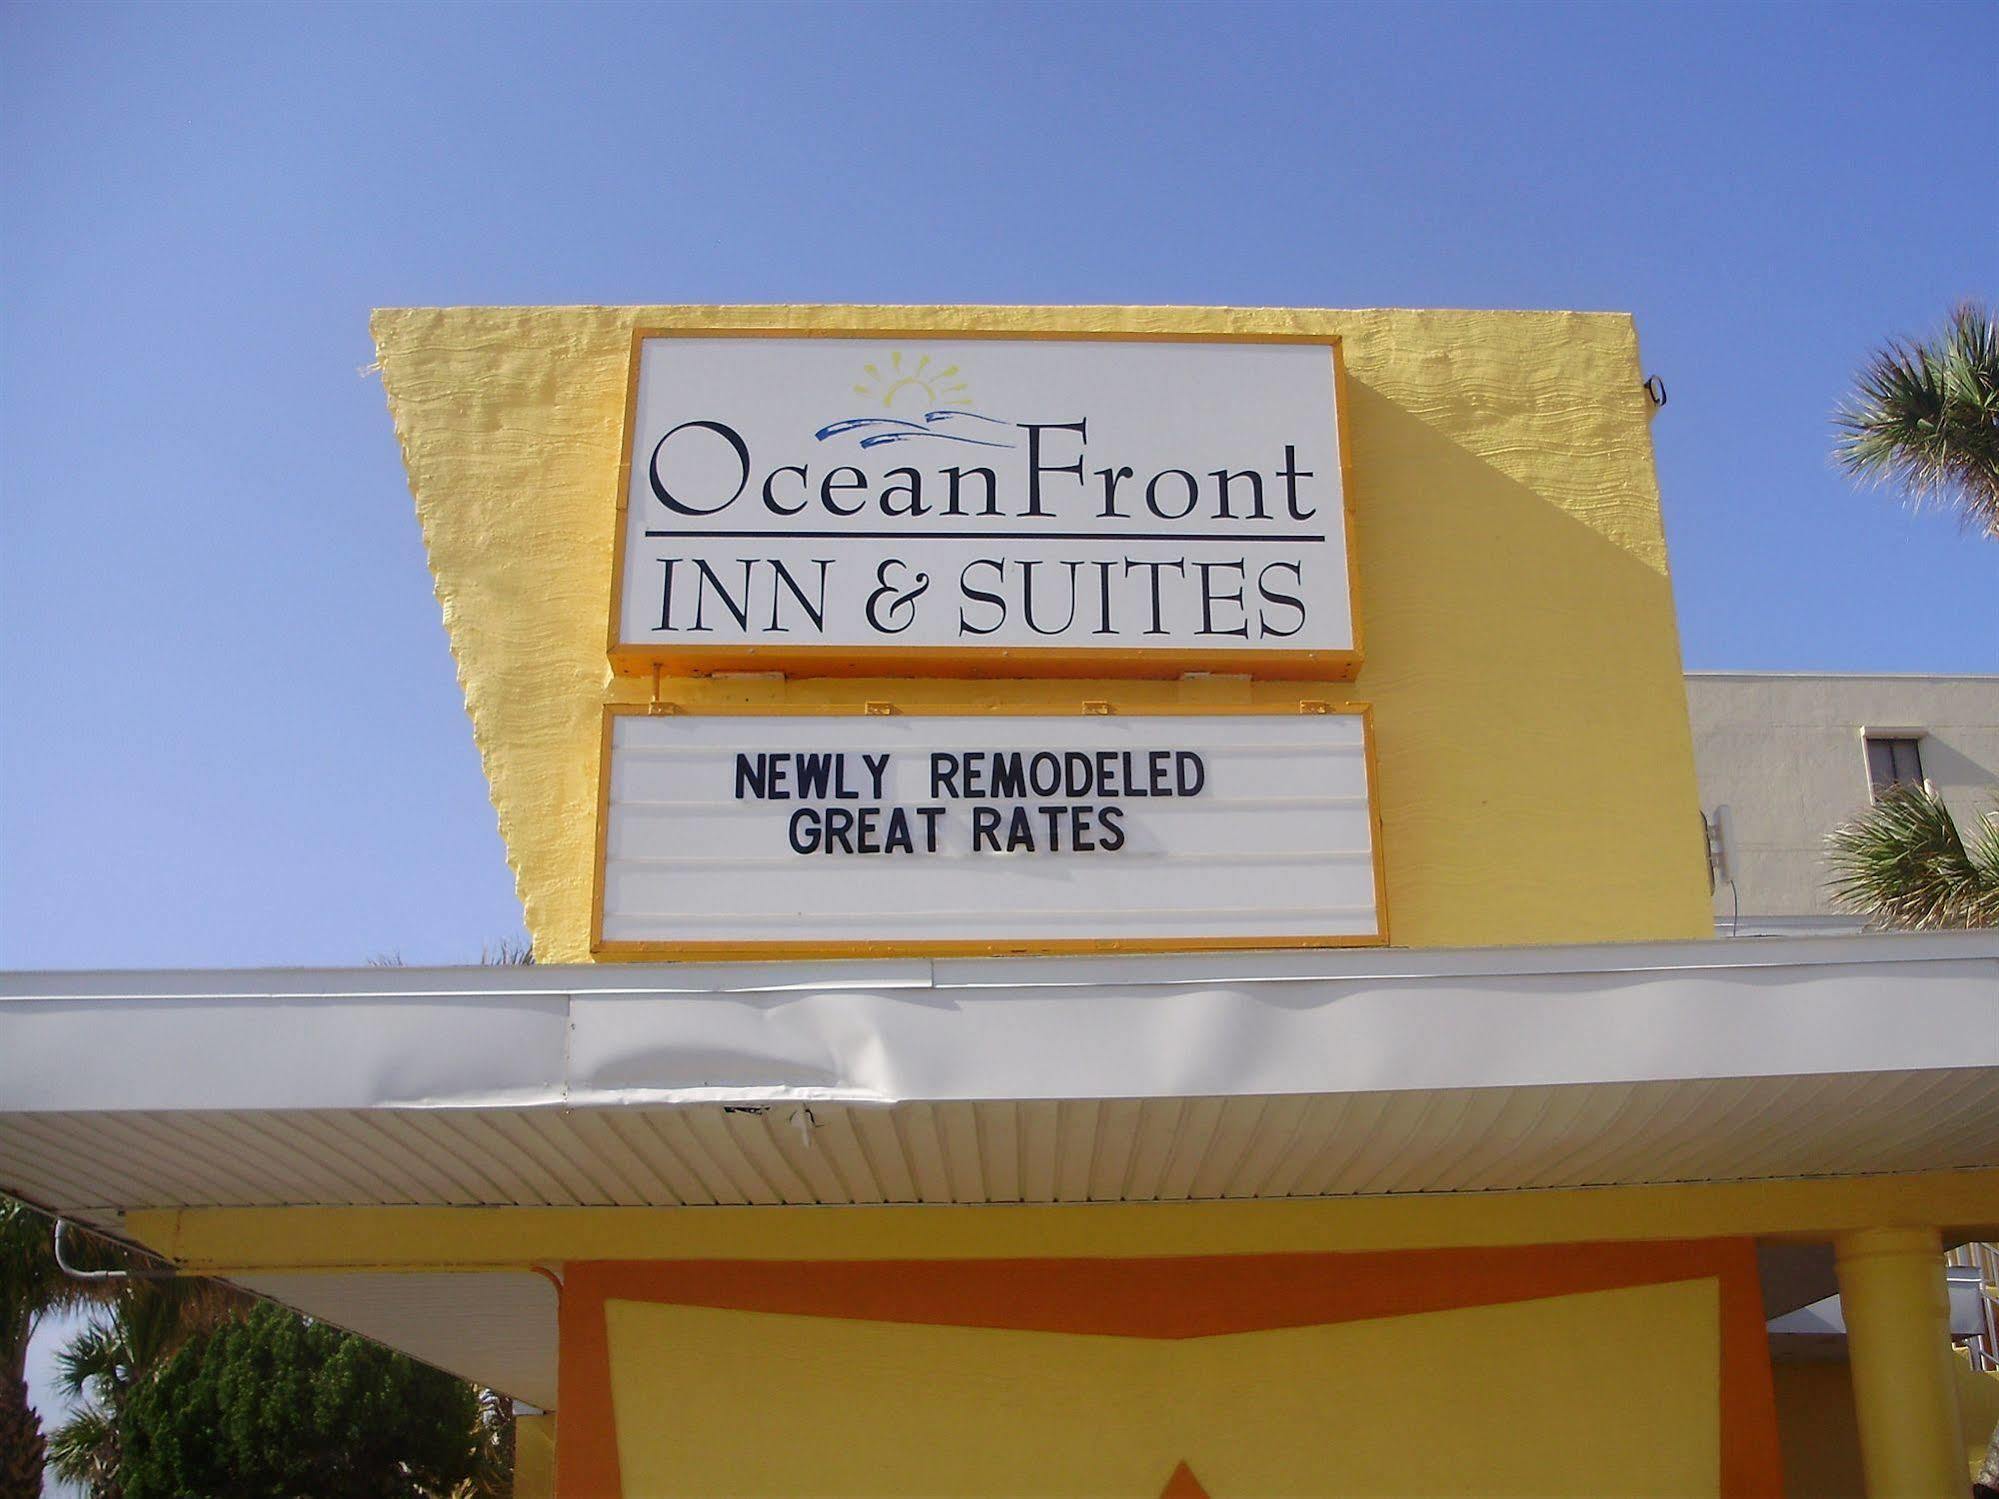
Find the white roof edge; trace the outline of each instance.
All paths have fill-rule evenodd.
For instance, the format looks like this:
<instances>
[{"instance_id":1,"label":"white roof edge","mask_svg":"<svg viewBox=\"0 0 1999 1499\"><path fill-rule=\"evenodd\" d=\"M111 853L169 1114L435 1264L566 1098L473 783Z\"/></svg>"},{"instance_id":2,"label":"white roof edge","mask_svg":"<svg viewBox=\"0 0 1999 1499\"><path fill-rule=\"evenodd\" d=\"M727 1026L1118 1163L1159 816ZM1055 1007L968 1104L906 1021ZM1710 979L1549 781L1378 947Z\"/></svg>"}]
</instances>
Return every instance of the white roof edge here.
<instances>
[{"instance_id":1,"label":"white roof edge","mask_svg":"<svg viewBox=\"0 0 1999 1499\"><path fill-rule=\"evenodd\" d=\"M1999 930L1850 935L1714 938L1677 941L1462 948L1398 948L876 960L865 959L507 966L201 969L0 971L0 1003L52 999L403 998L741 994L803 991L1120 985L1177 986L1229 983L1340 981L1420 982L1440 979L1790 968L1999 959Z\"/></svg>"},{"instance_id":2,"label":"white roof edge","mask_svg":"<svg viewBox=\"0 0 1999 1499\"><path fill-rule=\"evenodd\" d=\"M1999 932L1881 937L1718 941L1581 948L962 961L919 964L578 968L12 976L0 1014L0 1116L48 1111L577 1108L829 1101L855 1103L1278 1096L1924 1072L1966 1073L1968 1089L1999 1091Z\"/></svg>"}]
</instances>

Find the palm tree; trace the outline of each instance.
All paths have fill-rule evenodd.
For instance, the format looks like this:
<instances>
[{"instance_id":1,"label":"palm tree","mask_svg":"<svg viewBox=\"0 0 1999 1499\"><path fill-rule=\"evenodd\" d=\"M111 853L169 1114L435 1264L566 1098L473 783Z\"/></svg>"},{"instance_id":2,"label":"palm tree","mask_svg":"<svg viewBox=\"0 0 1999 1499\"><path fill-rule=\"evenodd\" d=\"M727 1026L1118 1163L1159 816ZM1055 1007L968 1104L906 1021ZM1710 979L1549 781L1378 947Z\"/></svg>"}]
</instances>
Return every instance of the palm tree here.
<instances>
[{"instance_id":1,"label":"palm tree","mask_svg":"<svg viewBox=\"0 0 1999 1499\"><path fill-rule=\"evenodd\" d=\"M514 1492L513 1477L516 1453L517 1420L511 1398L490 1389L480 1388L478 1392L478 1424L476 1432L475 1465L473 1474L453 1491L448 1499L508 1499Z\"/></svg>"},{"instance_id":2,"label":"palm tree","mask_svg":"<svg viewBox=\"0 0 1999 1499\"><path fill-rule=\"evenodd\" d=\"M0 1196L0 1499L39 1499L42 1489L46 1441L38 1412L29 1404L25 1373L27 1350L36 1328L47 1315L90 1298L92 1288L65 1275L55 1261L50 1221L18 1202Z\"/></svg>"},{"instance_id":3,"label":"palm tree","mask_svg":"<svg viewBox=\"0 0 1999 1499\"><path fill-rule=\"evenodd\" d=\"M1901 783L1883 788L1871 809L1830 834L1826 846L1833 875L1830 889L1835 905L1866 916L1878 926L1925 929L1999 926L1999 799L1995 799L1995 813L1980 817L1968 840L1941 799L1924 784Z\"/></svg>"},{"instance_id":4,"label":"palm tree","mask_svg":"<svg viewBox=\"0 0 1999 1499\"><path fill-rule=\"evenodd\" d=\"M130 1392L155 1374L190 1338L246 1313L254 1303L248 1296L218 1282L189 1277L158 1280L120 1281L107 1306L70 1340L58 1356L59 1384L66 1396L86 1401L48 1442L48 1464L63 1478L85 1486L94 1499L121 1499L120 1419Z\"/></svg>"},{"instance_id":5,"label":"palm tree","mask_svg":"<svg viewBox=\"0 0 1999 1499\"><path fill-rule=\"evenodd\" d=\"M22 1205L0 1196L0 1499L41 1499L44 1467L87 1487L94 1499L118 1499L123 1486L120 1420L131 1393L158 1373L189 1339L246 1314L255 1299L220 1282L193 1277L84 1283L64 1275L54 1259L51 1222ZM66 1395L85 1401L52 1437L44 1435L38 1413L29 1406L25 1376L26 1351L36 1327L48 1313L85 1302L105 1304L58 1354L59 1383ZM478 1433L479 1468L463 1492L468 1496L510 1493L515 1424L511 1400L482 1390ZM482 964L529 965L535 961L528 943L504 942L481 952ZM92 1269L128 1264L93 1242L83 1251ZM399 955L375 959L375 963L400 966Z\"/></svg>"},{"instance_id":6,"label":"palm tree","mask_svg":"<svg viewBox=\"0 0 1999 1499\"><path fill-rule=\"evenodd\" d=\"M1956 512L1968 528L1999 539L1999 331L1986 309L1968 302L1955 309L1943 334L1925 343L1895 340L1873 354L1859 374L1855 390L1836 415L1838 461L1856 478L1896 484L1915 507L1936 506Z\"/></svg>"},{"instance_id":7,"label":"palm tree","mask_svg":"<svg viewBox=\"0 0 1999 1499\"><path fill-rule=\"evenodd\" d=\"M1893 340L1870 357L1857 378L1855 390L1836 415L1836 459L1856 478L1896 484L1914 506L1952 509L1969 528L1999 539L1999 332L1987 309L1968 302L1955 309L1944 332L1928 341ZM1999 926L1999 824L1987 816L1966 837L1940 799L1922 785L1887 787L1870 810L1834 832L1827 840L1834 902L1883 926L1929 928Z\"/></svg>"}]
</instances>

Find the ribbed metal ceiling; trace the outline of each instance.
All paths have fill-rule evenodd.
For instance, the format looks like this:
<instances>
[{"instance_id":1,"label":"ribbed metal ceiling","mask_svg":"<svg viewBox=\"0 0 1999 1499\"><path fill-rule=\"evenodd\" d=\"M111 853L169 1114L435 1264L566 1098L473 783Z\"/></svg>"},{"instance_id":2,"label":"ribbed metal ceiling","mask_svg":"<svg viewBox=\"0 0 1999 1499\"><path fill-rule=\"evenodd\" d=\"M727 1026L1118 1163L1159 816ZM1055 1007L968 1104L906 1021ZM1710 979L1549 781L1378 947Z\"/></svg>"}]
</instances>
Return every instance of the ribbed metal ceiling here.
<instances>
[{"instance_id":1,"label":"ribbed metal ceiling","mask_svg":"<svg viewBox=\"0 0 1999 1499\"><path fill-rule=\"evenodd\" d=\"M1973 1068L1901 1073L1275 1097L919 1104L533 1108L23 1113L0 1116L0 1188L86 1219L142 1208L405 1205L648 1206L751 1204L1136 1202L1447 1192L1852 1175L1999 1165L1999 1073Z\"/></svg>"}]
</instances>

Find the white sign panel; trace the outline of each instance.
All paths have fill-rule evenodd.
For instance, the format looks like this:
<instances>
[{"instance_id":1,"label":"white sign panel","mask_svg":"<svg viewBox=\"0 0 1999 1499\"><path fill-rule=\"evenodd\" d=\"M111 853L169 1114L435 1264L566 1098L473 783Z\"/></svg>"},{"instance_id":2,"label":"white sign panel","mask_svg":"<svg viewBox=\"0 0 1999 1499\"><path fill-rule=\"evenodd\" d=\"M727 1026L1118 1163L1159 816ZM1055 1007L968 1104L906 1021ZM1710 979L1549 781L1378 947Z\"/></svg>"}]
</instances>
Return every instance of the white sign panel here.
<instances>
[{"instance_id":1,"label":"white sign panel","mask_svg":"<svg viewBox=\"0 0 1999 1499\"><path fill-rule=\"evenodd\" d=\"M609 952L777 946L925 950L1149 944L1333 945L1381 939L1365 717L1352 713L1119 716L734 716L615 714L610 721L603 829L600 948Z\"/></svg>"},{"instance_id":2,"label":"white sign panel","mask_svg":"<svg viewBox=\"0 0 1999 1499\"><path fill-rule=\"evenodd\" d=\"M1292 675L1350 675L1356 658L1334 346L1331 342L1178 343L1128 340L673 336L640 335L633 363L612 655L621 667L809 664L819 671L876 670L891 653L903 668L963 671L974 657L1037 668L1173 672L1229 662Z\"/></svg>"}]
</instances>

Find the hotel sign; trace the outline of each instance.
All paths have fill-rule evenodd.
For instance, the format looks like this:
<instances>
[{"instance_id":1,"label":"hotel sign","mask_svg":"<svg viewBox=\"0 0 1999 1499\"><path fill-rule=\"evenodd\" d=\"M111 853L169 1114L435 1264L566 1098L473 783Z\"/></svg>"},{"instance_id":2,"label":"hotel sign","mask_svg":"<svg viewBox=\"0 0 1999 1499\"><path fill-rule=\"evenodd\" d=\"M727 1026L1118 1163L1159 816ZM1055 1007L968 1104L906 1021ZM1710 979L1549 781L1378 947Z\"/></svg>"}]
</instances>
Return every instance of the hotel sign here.
<instances>
[{"instance_id":1,"label":"hotel sign","mask_svg":"<svg viewBox=\"0 0 1999 1499\"><path fill-rule=\"evenodd\" d=\"M603 957L868 953L1371 944L1385 939L1365 710L1066 716L653 713L636 704L606 711L594 942Z\"/></svg>"},{"instance_id":2,"label":"hotel sign","mask_svg":"<svg viewBox=\"0 0 1999 1499\"><path fill-rule=\"evenodd\" d=\"M1162 675L1217 669L1292 677L1349 678L1358 664L1336 341L1178 342L1130 338L773 336L641 332L634 339L622 464L610 655L619 671L781 670L821 674Z\"/></svg>"}]
</instances>

